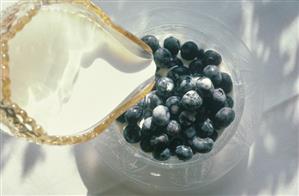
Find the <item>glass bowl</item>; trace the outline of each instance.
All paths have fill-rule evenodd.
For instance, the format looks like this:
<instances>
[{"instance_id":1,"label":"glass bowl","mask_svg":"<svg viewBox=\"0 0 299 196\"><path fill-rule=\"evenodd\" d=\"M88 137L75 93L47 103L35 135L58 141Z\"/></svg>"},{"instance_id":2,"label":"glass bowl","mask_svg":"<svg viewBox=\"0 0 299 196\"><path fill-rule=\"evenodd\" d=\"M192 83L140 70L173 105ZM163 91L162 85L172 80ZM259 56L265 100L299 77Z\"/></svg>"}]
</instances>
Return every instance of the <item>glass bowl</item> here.
<instances>
[{"instance_id":1,"label":"glass bowl","mask_svg":"<svg viewBox=\"0 0 299 196\"><path fill-rule=\"evenodd\" d=\"M222 55L224 64L223 67L225 71L230 73L234 86L232 96L235 102L234 109L236 113L236 118L232 124L219 135L212 151L206 154L195 154L191 160L185 162L181 161L174 157L166 161L158 161L152 158L151 154L145 153L136 145L129 144L124 139L122 133L122 125L116 122L111 125L107 130L92 142L102 160L110 167L120 175L127 176L128 180L137 183L138 186L143 186L163 190L180 190L189 189L202 186L210 183L221 177L233 168L242 158L247 153L253 138L253 133L254 127L258 121L260 112L259 113L260 106L258 78L257 67L249 51L242 41L232 34L226 26L214 19L189 10L177 9L163 9L149 10L141 13L133 18L127 18L131 22L127 24L126 28L140 37L147 34L152 34L156 36L161 40L170 35L172 35L180 39L182 43L188 40L193 40L205 49L215 49ZM150 78L145 84L152 80Z\"/></svg>"}]
</instances>

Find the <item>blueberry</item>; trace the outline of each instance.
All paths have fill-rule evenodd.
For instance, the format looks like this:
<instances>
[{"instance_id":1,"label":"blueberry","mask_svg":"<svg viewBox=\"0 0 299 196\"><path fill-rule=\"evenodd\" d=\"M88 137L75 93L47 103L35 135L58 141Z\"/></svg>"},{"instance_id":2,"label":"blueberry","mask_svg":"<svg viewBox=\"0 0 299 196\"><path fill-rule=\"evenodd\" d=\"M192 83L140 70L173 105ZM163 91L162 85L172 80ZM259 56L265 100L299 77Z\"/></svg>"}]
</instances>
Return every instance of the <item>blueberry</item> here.
<instances>
[{"instance_id":1,"label":"blueberry","mask_svg":"<svg viewBox=\"0 0 299 196\"><path fill-rule=\"evenodd\" d=\"M167 126L166 130L168 135L171 136L175 136L179 135L180 131L181 131L181 127L179 123L175 120L171 120Z\"/></svg>"},{"instance_id":2,"label":"blueberry","mask_svg":"<svg viewBox=\"0 0 299 196\"><path fill-rule=\"evenodd\" d=\"M181 94L185 94L187 92L191 90L195 90L196 88L196 81L193 77L187 76L181 81L181 82L179 86L179 91Z\"/></svg>"},{"instance_id":3,"label":"blueberry","mask_svg":"<svg viewBox=\"0 0 299 196\"><path fill-rule=\"evenodd\" d=\"M180 97L176 96L172 96L170 97L166 100L165 106L166 105L169 109L170 113L173 115L178 115L180 111Z\"/></svg>"},{"instance_id":4,"label":"blueberry","mask_svg":"<svg viewBox=\"0 0 299 196\"><path fill-rule=\"evenodd\" d=\"M203 74L207 77L210 78L213 83L215 86L220 84L222 80L222 76L220 71L218 67L214 65L210 65L206 66L203 70Z\"/></svg>"},{"instance_id":5,"label":"blueberry","mask_svg":"<svg viewBox=\"0 0 299 196\"><path fill-rule=\"evenodd\" d=\"M182 61L182 60L175 56L175 57L172 58L171 61L172 66L170 67L175 66L177 65L178 66L183 66L184 65Z\"/></svg>"},{"instance_id":6,"label":"blueberry","mask_svg":"<svg viewBox=\"0 0 299 196\"><path fill-rule=\"evenodd\" d=\"M192 149L194 149L194 151L201 153L207 153L211 151L213 147L214 143L214 141L210 138L205 138L203 139L198 137L194 137L191 142Z\"/></svg>"},{"instance_id":7,"label":"blueberry","mask_svg":"<svg viewBox=\"0 0 299 196\"><path fill-rule=\"evenodd\" d=\"M152 116L152 119L153 123L159 126L165 126L169 123L170 119L170 115L169 110L166 106L160 105L158 105L158 106L154 108Z\"/></svg>"},{"instance_id":8,"label":"blueberry","mask_svg":"<svg viewBox=\"0 0 299 196\"><path fill-rule=\"evenodd\" d=\"M234 101L231 96L227 95L226 98L225 107L228 107L233 108L234 104Z\"/></svg>"},{"instance_id":9,"label":"blueberry","mask_svg":"<svg viewBox=\"0 0 299 196\"><path fill-rule=\"evenodd\" d=\"M220 88L213 90L211 101L210 99L208 107L214 112L216 112L225 106L226 100L226 96L224 91Z\"/></svg>"},{"instance_id":10,"label":"blueberry","mask_svg":"<svg viewBox=\"0 0 299 196\"><path fill-rule=\"evenodd\" d=\"M175 151L178 158L181 160L185 161L191 159L193 155L192 149L189 146L181 145L176 147L176 151Z\"/></svg>"},{"instance_id":11,"label":"blueberry","mask_svg":"<svg viewBox=\"0 0 299 196\"><path fill-rule=\"evenodd\" d=\"M140 127L136 124L130 124L126 126L123 131L123 135L125 139L128 143L135 143L139 142L141 138Z\"/></svg>"},{"instance_id":12,"label":"blueberry","mask_svg":"<svg viewBox=\"0 0 299 196\"><path fill-rule=\"evenodd\" d=\"M168 52L170 51L164 48L160 48L156 50L154 54L154 60L156 64L157 67L166 68L171 66L171 60L172 56L170 52Z\"/></svg>"},{"instance_id":13,"label":"blueberry","mask_svg":"<svg viewBox=\"0 0 299 196\"><path fill-rule=\"evenodd\" d=\"M197 56L197 58L203 60L205 56L205 52L204 49L198 49Z\"/></svg>"},{"instance_id":14,"label":"blueberry","mask_svg":"<svg viewBox=\"0 0 299 196\"><path fill-rule=\"evenodd\" d=\"M132 107L126 111L125 116L126 121L129 123L136 123L140 120L141 120L143 113L142 109L141 108L137 106L134 106Z\"/></svg>"},{"instance_id":15,"label":"blueberry","mask_svg":"<svg viewBox=\"0 0 299 196\"><path fill-rule=\"evenodd\" d=\"M196 120L196 113L194 112L188 111L184 111L180 113L179 118L179 122L182 126L187 127L192 125Z\"/></svg>"},{"instance_id":16,"label":"blueberry","mask_svg":"<svg viewBox=\"0 0 299 196\"><path fill-rule=\"evenodd\" d=\"M175 154L176 148L177 146L182 145L184 144L184 140L180 137L175 137L173 138L172 138L169 144L169 146L168 146L172 154Z\"/></svg>"},{"instance_id":17,"label":"blueberry","mask_svg":"<svg viewBox=\"0 0 299 196\"><path fill-rule=\"evenodd\" d=\"M156 91L152 91L152 92L148 94L145 98L145 103L147 108L152 109L159 105L161 105L163 102L156 93Z\"/></svg>"},{"instance_id":18,"label":"blueberry","mask_svg":"<svg viewBox=\"0 0 299 196\"><path fill-rule=\"evenodd\" d=\"M216 87L219 87L223 89L225 93L230 93L232 91L233 85L232 80L229 74L223 72L221 73L222 79L218 86Z\"/></svg>"},{"instance_id":19,"label":"blueberry","mask_svg":"<svg viewBox=\"0 0 299 196\"><path fill-rule=\"evenodd\" d=\"M174 81L179 83L180 81L180 77L186 75L190 74L189 73L189 72L188 68L187 68L183 66L174 66L176 67L172 67L167 74L167 77L171 78Z\"/></svg>"},{"instance_id":20,"label":"blueberry","mask_svg":"<svg viewBox=\"0 0 299 196\"><path fill-rule=\"evenodd\" d=\"M137 104L137 106L141 108L141 109L145 109L146 107L146 103L145 98L141 99Z\"/></svg>"},{"instance_id":21,"label":"blueberry","mask_svg":"<svg viewBox=\"0 0 299 196\"><path fill-rule=\"evenodd\" d=\"M157 128L152 122L152 117L149 117L145 119L142 125L141 132L141 136L143 137L147 137L153 135L153 134Z\"/></svg>"},{"instance_id":22,"label":"blueberry","mask_svg":"<svg viewBox=\"0 0 299 196\"><path fill-rule=\"evenodd\" d=\"M157 136L153 137L150 141L151 146L153 146L155 148L162 148L167 146L169 142L169 139L167 135L165 134L164 134Z\"/></svg>"},{"instance_id":23,"label":"blueberry","mask_svg":"<svg viewBox=\"0 0 299 196\"><path fill-rule=\"evenodd\" d=\"M193 79L194 77L195 82L198 78L203 77L204 77L202 73L191 73L190 75Z\"/></svg>"},{"instance_id":24,"label":"blueberry","mask_svg":"<svg viewBox=\"0 0 299 196\"><path fill-rule=\"evenodd\" d=\"M192 90L190 91L189 91L184 95L183 96L181 100L181 104L183 108L184 107L187 110L195 110L199 108L202 104L203 103L202 99L198 94L196 91Z\"/></svg>"},{"instance_id":25,"label":"blueberry","mask_svg":"<svg viewBox=\"0 0 299 196\"><path fill-rule=\"evenodd\" d=\"M143 118L145 118L145 119L152 116L152 110L149 108L147 108L143 110Z\"/></svg>"},{"instance_id":26,"label":"blueberry","mask_svg":"<svg viewBox=\"0 0 299 196\"><path fill-rule=\"evenodd\" d=\"M217 131L212 132L214 133L208 138L211 138L215 143L216 139L217 141L218 135Z\"/></svg>"},{"instance_id":27,"label":"blueberry","mask_svg":"<svg viewBox=\"0 0 299 196\"><path fill-rule=\"evenodd\" d=\"M164 48L168 49L174 56L178 54L180 48L180 44L179 40L171 36L167 38L164 41Z\"/></svg>"},{"instance_id":28,"label":"blueberry","mask_svg":"<svg viewBox=\"0 0 299 196\"><path fill-rule=\"evenodd\" d=\"M199 136L204 137L209 137L213 135L214 131L214 127L212 122L209 118L205 120L200 127L200 133L201 135Z\"/></svg>"},{"instance_id":29,"label":"blueberry","mask_svg":"<svg viewBox=\"0 0 299 196\"><path fill-rule=\"evenodd\" d=\"M205 53L204 61L203 61L205 65L218 65L222 62L222 58L220 54L215 51L211 50L207 50Z\"/></svg>"},{"instance_id":30,"label":"blueberry","mask_svg":"<svg viewBox=\"0 0 299 196\"><path fill-rule=\"evenodd\" d=\"M143 41L152 49L153 53L159 48L160 48L159 41L155 36L151 35L147 35L141 38L142 42Z\"/></svg>"},{"instance_id":31,"label":"blueberry","mask_svg":"<svg viewBox=\"0 0 299 196\"><path fill-rule=\"evenodd\" d=\"M152 145L151 144L150 139L152 138L148 137L142 137L140 143L140 148L145 152L152 152L154 149Z\"/></svg>"},{"instance_id":32,"label":"blueberry","mask_svg":"<svg viewBox=\"0 0 299 196\"><path fill-rule=\"evenodd\" d=\"M123 113L123 114L119 116L116 120L120 123L125 123L126 121L125 117L125 113Z\"/></svg>"},{"instance_id":33,"label":"blueberry","mask_svg":"<svg viewBox=\"0 0 299 196\"><path fill-rule=\"evenodd\" d=\"M219 128L224 128L230 125L233 121L235 117L235 113L233 109L228 107L225 107L223 108L216 113L214 122L216 127Z\"/></svg>"},{"instance_id":34,"label":"blueberry","mask_svg":"<svg viewBox=\"0 0 299 196\"><path fill-rule=\"evenodd\" d=\"M188 128L183 131L184 136L188 139L191 139L196 136L196 129L192 126Z\"/></svg>"},{"instance_id":35,"label":"blueberry","mask_svg":"<svg viewBox=\"0 0 299 196\"><path fill-rule=\"evenodd\" d=\"M181 48L181 54L182 58L184 58L186 60L193 60L197 55L198 50L198 46L193 42L191 41L187 41L189 42L184 43Z\"/></svg>"},{"instance_id":36,"label":"blueberry","mask_svg":"<svg viewBox=\"0 0 299 196\"><path fill-rule=\"evenodd\" d=\"M153 153L153 157L157 160L161 161L165 161L169 159L171 155L169 148L164 148L160 149L156 149Z\"/></svg>"},{"instance_id":37,"label":"blueberry","mask_svg":"<svg viewBox=\"0 0 299 196\"><path fill-rule=\"evenodd\" d=\"M196 124L200 124L206 120L208 118L209 114L208 115L209 110L203 105L203 106L199 108L196 112L197 112L196 115Z\"/></svg>"},{"instance_id":38,"label":"blueberry","mask_svg":"<svg viewBox=\"0 0 299 196\"><path fill-rule=\"evenodd\" d=\"M156 86L157 94L162 97L167 97L171 94L174 89L175 86L173 80L167 77L162 77L157 81Z\"/></svg>"},{"instance_id":39,"label":"blueberry","mask_svg":"<svg viewBox=\"0 0 299 196\"><path fill-rule=\"evenodd\" d=\"M201 73L203 71L204 67L204 66L201 59L197 59L193 61L189 64L189 69L191 73Z\"/></svg>"},{"instance_id":40,"label":"blueberry","mask_svg":"<svg viewBox=\"0 0 299 196\"><path fill-rule=\"evenodd\" d=\"M200 96L205 97L211 97L212 94L214 90L214 87L212 82L209 78L205 77L201 77L196 80L196 89Z\"/></svg>"}]
</instances>

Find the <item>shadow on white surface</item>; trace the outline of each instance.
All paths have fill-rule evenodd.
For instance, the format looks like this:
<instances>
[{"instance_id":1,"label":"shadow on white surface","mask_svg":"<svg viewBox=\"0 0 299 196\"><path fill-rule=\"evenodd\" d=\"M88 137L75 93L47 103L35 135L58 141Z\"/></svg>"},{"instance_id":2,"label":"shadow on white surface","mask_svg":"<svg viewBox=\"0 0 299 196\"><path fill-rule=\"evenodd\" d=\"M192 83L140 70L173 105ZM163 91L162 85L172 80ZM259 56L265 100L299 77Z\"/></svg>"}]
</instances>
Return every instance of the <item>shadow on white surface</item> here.
<instances>
[{"instance_id":1,"label":"shadow on white surface","mask_svg":"<svg viewBox=\"0 0 299 196\"><path fill-rule=\"evenodd\" d=\"M12 154L14 149L9 146L9 144L13 141L11 136L8 135L0 130L1 147L0 148L0 172L5 169L5 167Z\"/></svg>"},{"instance_id":2,"label":"shadow on white surface","mask_svg":"<svg viewBox=\"0 0 299 196\"><path fill-rule=\"evenodd\" d=\"M250 18L251 24L248 32L244 31L242 36L247 36L251 50L257 58L264 70L263 88L265 93L264 102L264 112L262 121L262 125L256 135L256 139L251 154L252 156L247 170L246 179L243 189L249 195L255 195L262 194L267 190L267 194L276 195L281 187L287 187L295 182L298 170L298 146L299 116L298 112L299 106L299 88L298 84L299 80L299 38L298 34L299 16L299 2L280 2L271 1L260 3L256 2L251 5L244 4L244 8L251 10ZM286 194L295 194L296 184L293 190L286 191Z\"/></svg>"},{"instance_id":3,"label":"shadow on white surface","mask_svg":"<svg viewBox=\"0 0 299 196\"><path fill-rule=\"evenodd\" d=\"M33 170L35 166L36 165L40 162L44 161L46 156L41 146L33 143L28 143L25 149L22 166L23 164L22 171L22 176L23 180L29 173L30 175L31 170Z\"/></svg>"},{"instance_id":4,"label":"shadow on white surface","mask_svg":"<svg viewBox=\"0 0 299 196\"><path fill-rule=\"evenodd\" d=\"M249 164L246 184L247 184L245 191L250 195L256 195L267 188L271 195L276 195L279 188L283 187L287 187L288 184L293 183L298 172L298 153L299 145L298 147L299 125L299 96L297 96L267 111L266 111L263 118L263 122L253 147L253 157Z\"/></svg>"},{"instance_id":5,"label":"shadow on white surface","mask_svg":"<svg viewBox=\"0 0 299 196\"><path fill-rule=\"evenodd\" d=\"M257 57L259 63L264 70L264 75L263 79L265 95L265 109L268 109L277 104L299 93L299 34L298 30L299 24L299 2L280 2L270 1L268 2L256 2L251 4L244 4L243 9L246 14L244 16L244 22L248 21L248 25L241 35L245 40L249 46L253 55Z\"/></svg>"},{"instance_id":6,"label":"shadow on white surface","mask_svg":"<svg viewBox=\"0 0 299 196\"><path fill-rule=\"evenodd\" d=\"M21 174L22 179L25 179L31 172L38 163L44 161L46 156L41 146L33 143L28 143L24 149L23 157L22 158L22 162L20 163L22 170L22 176ZM15 148L14 147L14 143L17 143L16 142L15 138L9 135L8 135L0 130L1 143L0 152L0 172L5 169L6 165L9 161L11 156L13 156Z\"/></svg>"},{"instance_id":7,"label":"shadow on white surface","mask_svg":"<svg viewBox=\"0 0 299 196\"><path fill-rule=\"evenodd\" d=\"M88 191L88 194L103 194L109 190L118 189L118 185L124 180L123 178L113 171L106 165L105 165L103 161L99 159L97 152L90 142L74 146L73 151L75 158L78 170L82 179L82 180Z\"/></svg>"}]
</instances>

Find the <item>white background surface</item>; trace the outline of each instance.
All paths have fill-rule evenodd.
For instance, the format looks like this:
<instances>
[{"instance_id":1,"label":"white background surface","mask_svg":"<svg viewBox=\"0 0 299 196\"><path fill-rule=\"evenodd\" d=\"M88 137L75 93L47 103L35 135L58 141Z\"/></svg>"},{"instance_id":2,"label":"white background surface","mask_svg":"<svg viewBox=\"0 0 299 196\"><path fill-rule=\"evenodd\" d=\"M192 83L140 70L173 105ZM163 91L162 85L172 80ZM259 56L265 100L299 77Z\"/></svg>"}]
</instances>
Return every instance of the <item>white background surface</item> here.
<instances>
[{"instance_id":1,"label":"white background surface","mask_svg":"<svg viewBox=\"0 0 299 196\"><path fill-rule=\"evenodd\" d=\"M299 181L298 170L299 90L299 5L298 1L211 1L186 1L182 3L171 1L154 1L150 4L146 4L147 1L139 1L139 10L132 6L133 2L97 1L118 23L123 24L126 13L140 12L150 6L173 5L183 6L187 9L194 9L213 16L226 24L236 35L240 36L258 59L261 71L264 70L264 83L265 99L263 119L253 146L248 154L231 172L220 179L213 184L200 189L187 192L173 193L171 195L298 195L298 185ZM75 146L60 147L46 146L39 146L1 134L0 161L0 195L19 194L25 194L32 195L36 194L85 195L159 195L152 190L141 190L130 185L98 160L94 150L88 143ZM2 6L7 6L11 1L1 1Z\"/></svg>"}]
</instances>

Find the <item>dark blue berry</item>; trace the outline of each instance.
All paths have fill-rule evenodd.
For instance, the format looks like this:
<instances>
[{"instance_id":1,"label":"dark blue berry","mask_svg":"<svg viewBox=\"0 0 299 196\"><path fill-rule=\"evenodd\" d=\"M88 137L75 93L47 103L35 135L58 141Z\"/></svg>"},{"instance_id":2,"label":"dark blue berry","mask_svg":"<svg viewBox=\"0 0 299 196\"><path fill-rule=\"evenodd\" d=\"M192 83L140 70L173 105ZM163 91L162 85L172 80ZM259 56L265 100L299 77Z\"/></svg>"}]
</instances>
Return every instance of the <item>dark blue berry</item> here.
<instances>
[{"instance_id":1,"label":"dark blue berry","mask_svg":"<svg viewBox=\"0 0 299 196\"><path fill-rule=\"evenodd\" d=\"M202 153L207 153L211 151L213 147L214 143L214 141L210 138L205 138L203 139L198 137L194 137L191 142L192 149L197 152Z\"/></svg>"},{"instance_id":2,"label":"dark blue berry","mask_svg":"<svg viewBox=\"0 0 299 196\"><path fill-rule=\"evenodd\" d=\"M200 124L205 121L208 117L208 111L206 107L203 106L201 107L197 110L196 119L197 124Z\"/></svg>"},{"instance_id":3,"label":"dark blue berry","mask_svg":"<svg viewBox=\"0 0 299 196\"><path fill-rule=\"evenodd\" d=\"M181 82L179 86L179 91L181 94L185 94L187 92L191 90L196 90L196 81L193 77L187 76L181 81Z\"/></svg>"},{"instance_id":4,"label":"dark blue berry","mask_svg":"<svg viewBox=\"0 0 299 196\"><path fill-rule=\"evenodd\" d=\"M231 78L229 74L223 72L221 73L222 79L218 86L216 87L219 87L223 89L225 93L229 93L231 92L233 87L233 83Z\"/></svg>"},{"instance_id":5,"label":"dark blue berry","mask_svg":"<svg viewBox=\"0 0 299 196\"><path fill-rule=\"evenodd\" d=\"M216 127L219 128L224 128L228 126L232 123L235 118L235 113L233 109L228 107L225 107L221 109L216 113L214 121Z\"/></svg>"},{"instance_id":6,"label":"dark blue berry","mask_svg":"<svg viewBox=\"0 0 299 196\"><path fill-rule=\"evenodd\" d=\"M141 38L142 42L143 41L152 49L153 53L159 48L160 48L159 41L155 36L151 35L147 35Z\"/></svg>"},{"instance_id":7,"label":"dark blue berry","mask_svg":"<svg viewBox=\"0 0 299 196\"><path fill-rule=\"evenodd\" d=\"M159 105L161 105L163 102L156 93L156 91L152 91L152 92L148 94L145 98L145 104L147 108L152 109Z\"/></svg>"},{"instance_id":8,"label":"dark blue berry","mask_svg":"<svg viewBox=\"0 0 299 196\"><path fill-rule=\"evenodd\" d=\"M233 108L234 104L234 101L231 96L227 95L226 98L225 107L228 107Z\"/></svg>"},{"instance_id":9,"label":"dark blue berry","mask_svg":"<svg viewBox=\"0 0 299 196\"><path fill-rule=\"evenodd\" d=\"M211 108L211 111L216 112L225 106L226 102L226 96L224 91L220 88L213 90L211 101L210 99L209 104L208 106L210 110Z\"/></svg>"},{"instance_id":10,"label":"dark blue berry","mask_svg":"<svg viewBox=\"0 0 299 196\"><path fill-rule=\"evenodd\" d=\"M165 104L169 109L169 110L172 115L178 115L180 111L180 97L176 96L172 96L170 97L166 100Z\"/></svg>"},{"instance_id":11,"label":"dark blue berry","mask_svg":"<svg viewBox=\"0 0 299 196\"><path fill-rule=\"evenodd\" d=\"M190 91L189 91L184 95L183 96L181 100L181 101L182 108L183 106L186 110L190 110L193 111L197 109L201 106L203 102L201 97L200 97L196 91L192 90Z\"/></svg>"},{"instance_id":12,"label":"dark blue berry","mask_svg":"<svg viewBox=\"0 0 299 196\"><path fill-rule=\"evenodd\" d=\"M172 79L176 84L181 82L180 81L181 76L188 75L189 73L189 72L188 68L187 68L183 66L176 66L174 67L173 67L168 71L167 76L168 77Z\"/></svg>"},{"instance_id":13,"label":"dark blue berry","mask_svg":"<svg viewBox=\"0 0 299 196\"><path fill-rule=\"evenodd\" d=\"M191 139L196 136L196 129L192 126L184 130L183 131L184 136L188 139Z\"/></svg>"},{"instance_id":14,"label":"dark blue berry","mask_svg":"<svg viewBox=\"0 0 299 196\"><path fill-rule=\"evenodd\" d=\"M178 54L180 48L180 44L179 40L171 36L167 38L164 41L164 48L168 49L174 56Z\"/></svg>"},{"instance_id":15,"label":"dark blue berry","mask_svg":"<svg viewBox=\"0 0 299 196\"><path fill-rule=\"evenodd\" d=\"M202 73L202 72L204 68L204 66L201 59L197 59L193 61L192 61L189 66L189 69L191 73Z\"/></svg>"},{"instance_id":16,"label":"dark blue berry","mask_svg":"<svg viewBox=\"0 0 299 196\"><path fill-rule=\"evenodd\" d=\"M200 133L201 135L199 136L208 137L209 137L213 135L214 131L214 127L212 121L210 119L206 119L202 124L200 127Z\"/></svg>"},{"instance_id":17,"label":"dark blue berry","mask_svg":"<svg viewBox=\"0 0 299 196\"><path fill-rule=\"evenodd\" d=\"M145 98L144 98L140 100L137 105L139 107L142 109L145 109L146 107L146 105Z\"/></svg>"},{"instance_id":18,"label":"dark blue berry","mask_svg":"<svg viewBox=\"0 0 299 196\"><path fill-rule=\"evenodd\" d=\"M133 107L132 107L126 111L125 116L126 121L129 123L136 123L140 120L141 120L143 113L142 109L140 107L136 106L135 106Z\"/></svg>"},{"instance_id":19,"label":"dark blue berry","mask_svg":"<svg viewBox=\"0 0 299 196\"><path fill-rule=\"evenodd\" d=\"M171 62L172 66L170 67L177 66L183 66L184 65L182 61L182 60L175 56L175 57L172 58Z\"/></svg>"},{"instance_id":20,"label":"dark blue berry","mask_svg":"<svg viewBox=\"0 0 299 196\"><path fill-rule=\"evenodd\" d=\"M125 123L126 121L125 117L125 113L124 113L118 117L117 120L119 123Z\"/></svg>"},{"instance_id":21,"label":"dark blue berry","mask_svg":"<svg viewBox=\"0 0 299 196\"><path fill-rule=\"evenodd\" d=\"M168 146L172 154L175 154L176 148L177 146L185 144L184 143L184 139L180 137L173 137L169 143L169 146Z\"/></svg>"},{"instance_id":22,"label":"dark blue berry","mask_svg":"<svg viewBox=\"0 0 299 196\"><path fill-rule=\"evenodd\" d=\"M166 133L170 136L175 136L179 135L180 131L181 133L181 128L180 124L176 121L175 120L171 120L167 126L166 131Z\"/></svg>"},{"instance_id":23,"label":"dark blue berry","mask_svg":"<svg viewBox=\"0 0 299 196\"><path fill-rule=\"evenodd\" d=\"M157 95L161 96L162 97L167 97L171 94L175 87L175 85L172 79L171 79L167 77L162 77L157 81L156 86Z\"/></svg>"},{"instance_id":24,"label":"dark blue berry","mask_svg":"<svg viewBox=\"0 0 299 196\"><path fill-rule=\"evenodd\" d=\"M152 122L152 117L149 117L145 119L142 125L141 132L141 136L143 137L147 137L153 135L157 128Z\"/></svg>"},{"instance_id":25,"label":"dark blue berry","mask_svg":"<svg viewBox=\"0 0 299 196\"><path fill-rule=\"evenodd\" d=\"M181 48L181 54L182 58L184 58L186 60L193 60L197 55L198 50L198 46L193 42L191 41L187 41L189 42L184 43Z\"/></svg>"},{"instance_id":26,"label":"dark blue berry","mask_svg":"<svg viewBox=\"0 0 299 196\"><path fill-rule=\"evenodd\" d=\"M214 133L208 138L211 138L215 143L216 139L217 141L218 135L217 131L212 132Z\"/></svg>"},{"instance_id":27,"label":"dark blue berry","mask_svg":"<svg viewBox=\"0 0 299 196\"><path fill-rule=\"evenodd\" d=\"M182 145L178 146L176 148L176 156L181 160L185 161L191 159L193 155L192 149L188 146Z\"/></svg>"},{"instance_id":28,"label":"dark blue berry","mask_svg":"<svg viewBox=\"0 0 299 196\"><path fill-rule=\"evenodd\" d=\"M145 119L152 116L152 110L149 108L147 108L143 110L143 118L145 118Z\"/></svg>"},{"instance_id":29,"label":"dark blue berry","mask_svg":"<svg viewBox=\"0 0 299 196\"><path fill-rule=\"evenodd\" d=\"M167 135L165 134L164 134L157 136L153 137L150 141L151 146L153 146L155 148L162 148L167 146L169 142L169 139Z\"/></svg>"},{"instance_id":30,"label":"dark blue berry","mask_svg":"<svg viewBox=\"0 0 299 196\"><path fill-rule=\"evenodd\" d=\"M152 122L157 125L160 126L165 126L169 123L170 119L170 115L169 110L166 106L160 105L159 105L155 108L154 108L152 116Z\"/></svg>"},{"instance_id":31,"label":"dark blue berry","mask_svg":"<svg viewBox=\"0 0 299 196\"><path fill-rule=\"evenodd\" d=\"M194 78L195 82L198 78L203 77L204 77L202 73L191 73L190 76Z\"/></svg>"},{"instance_id":32,"label":"dark blue berry","mask_svg":"<svg viewBox=\"0 0 299 196\"><path fill-rule=\"evenodd\" d=\"M154 150L153 155L153 157L157 160L161 161L165 161L169 159L171 155L169 148L161 148L163 149L158 149Z\"/></svg>"},{"instance_id":33,"label":"dark blue berry","mask_svg":"<svg viewBox=\"0 0 299 196\"><path fill-rule=\"evenodd\" d=\"M222 76L220 71L218 67L214 65L210 65L206 66L203 70L203 74L207 77L210 78L214 85L216 86L220 84L222 80Z\"/></svg>"},{"instance_id":34,"label":"dark blue berry","mask_svg":"<svg viewBox=\"0 0 299 196\"><path fill-rule=\"evenodd\" d=\"M222 58L220 54L215 51L211 50L207 50L205 53L204 61L203 61L205 65L217 65L221 64L222 60Z\"/></svg>"},{"instance_id":35,"label":"dark blue berry","mask_svg":"<svg viewBox=\"0 0 299 196\"><path fill-rule=\"evenodd\" d=\"M196 81L196 90L199 94L201 96L205 98L207 97L211 97L212 94L214 90L214 87L212 82L209 78L205 77L199 77Z\"/></svg>"},{"instance_id":36,"label":"dark blue berry","mask_svg":"<svg viewBox=\"0 0 299 196\"><path fill-rule=\"evenodd\" d=\"M156 64L157 68L158 67L166 68L171 66L171 60L172 56L170 52L166 49L164 48L160 48L156 50L154 54L154 60Z\"/></svg>"},{"instance_id":37,"label":"dark blue berry","mask_svg":"<svg viewBox=\"0 0 299 196\"><path fill-rule=\"evenodd\" d=\"M203 60L205 56L205 52L204 49L199 49L197 53L197 58Z\"/></svg>"},{"instance_id":38,"label":"dark blue berry","mask_svg":"<svg viewBox=\"0 0 299 196\"><path fill-rule=\"evenodd\" d=\"M140 127L136 124L130 124L126 126L123 131L123 135L125 139L128 143L136 143L140 141L141 137Z\"/></svg>"},{"instance_id":39,"label":"dark blue berry","mask_svg":"<svg viewBox=\"0 0 299 196\"><path fill-rule=\"evenodd\" d=\"M188 111L184 111L180 113L179 118L179 122L182 126L187 127L191 126L194 122L195 124L196 118L196 113L194 112Z\"/></svg>"},{"instance_id":40,"label":"dark blue berry","mask_svg":"<svg viewBox=\"0 0 299 196\"><path fill-rule=\"evenodd\" d=\"M145 152L152 152L154 150L153 146L152 146L150 141L151 139L151 137L142 137L140 143L140 148Z\"/></svg>"}]
</instances>

